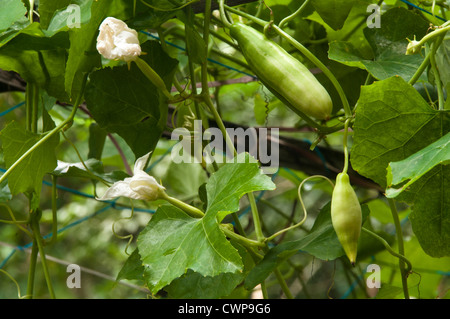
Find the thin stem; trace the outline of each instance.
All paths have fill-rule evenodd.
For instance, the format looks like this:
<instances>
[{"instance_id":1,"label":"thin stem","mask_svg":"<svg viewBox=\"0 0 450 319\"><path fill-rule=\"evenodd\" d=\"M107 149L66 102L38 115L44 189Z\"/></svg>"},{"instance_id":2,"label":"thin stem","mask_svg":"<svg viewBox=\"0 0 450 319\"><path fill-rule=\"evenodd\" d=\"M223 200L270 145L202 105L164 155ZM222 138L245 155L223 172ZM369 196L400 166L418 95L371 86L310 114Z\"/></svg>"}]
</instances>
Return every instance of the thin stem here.
<instances>
[{"instance_id":1,"label":"thin stem","mask_svg":"<svg viewBox=\"0 0 450 319\"><path fill-rule=\"evenodd\" d=\"M310 0L306 0L294 13L284 18L278 25L281 28L283 28L285 24L286 24L297 16L299 16L301 13L306 7L309 4Z\"/></svg>"},{"instance_id":2,"label":"thin stem","mask_svg":"<svg viewBox=\"0 0 450 319\"><path fill-rule=\"evenodd\" d=\"M16 167L36 149L48 140L53 136L58 133L68 125L72 122L78 108L81 103L81 98L82 100L83 93L87 78L86 74L83 80L82 89L73 106L72 111L68 118L62 122L57 126L49 132L47 133L37 142L30 148L13 164L8 168L6 172L2 175L0 179L0 183L6 180L6 179Z\"/></svg>"},{"instance_id":3,"label":"thin stem","mask_svg":"<svg viewBox=\"0 0 450 319\"><path fill-rule=\"evenodd\" d=\"M417 47L421 47L427 42L435 37L439 36L440 35L445 35L446 32L450 30L450 21L447 22L440 26L434 31L430 33L425 36L418 42L413 46Z\"/></svg>"},{"instance_id":4,"label":"thin stem","mask_svg":"<svg viewBox=\"0 0 450 319\"><path fill-rule=\"evenodd\" d=\"M16 286L18 293L18 298L21 299L25 298L27 296L22 296L20 291L20 287L18 283L9 273L2 269L0 269L0 272L4 274L10 279L11 279Z\"/></svg>"},{"instance_id":5,"label":"thin stem","mask_svg":"<svg viewBox=\"0 0 450 319\"><path fill-rule=\"evenodd\" d=\"M404 256L404 245L403 241L402 230L398 214L395 204L394 199L388 198L389 207L390 207L395 227L398 245L398 251L400 255ZM399 263L402 279L402 283L405 299L409 299L409 293L407 283L407 278L409 274L405 269L405 262L402 260L400 260Z\"/></svg>"},{"instance_id":6,"label":"thin stem","mask_svg":"<svg viewBox=\"0 0 450 319\"><path fill-rule=\"evenodd\" d=\"M37 259L38 249L36 239L33 239L32 247L31 251L30 260L30 264L28 273L27 290L26 295L28 300L33 298L34 283Z\"/></svg>"},{"instance_id":7,"label":"thin stem","mask_svg":"<svg viewBox=\"0 0 450 319\"><path fill-rule=\"evenodd\" d=\"M350 122L350 118L345 121L344 134L343 142L344 152L344 167L342 172L346 174L348 170L349 162L349 155L347 143L348 137L348 127Z\"/></svg>"},{"instance_id":8,"label":"thin stem","mask_svg":"<svg viewBox=\"0 0 450 319\"><path fill-rule=\"evenodd\" d=\"M226 227L226 226L222 224L221 223L220 228L224 233L225 235L234 240L244 245L244 246L252 248L256 247L261 248L265 246L263 242L253 240L238 234Z\"/></svg>"},{"instance_id":9,"label":"thin stem","mask_svg":"<svg viewBox=\"0 0 450 319\"><path fill-rule=\"evenodd\" d=\"M413 86L420 77L424 71L428 66L430 62L431 52L429 52L424 59L419 67L411 78L408 83Z\"/></svg>"},{"instance_id":10,"label":"thin stem","mask_svg":"<svg viewBox=\"0 0 450 319\"><path fill-rule=\"evenodd\" d=\"M293 296L288 287L285 280L280 271L277 267L274 271L274 273L281 287L281 288L288 299L293 299Z\"/></svg>"},{"instance_id":11,"label":"thin stem","mask_svg":"<svg viewBox=\"0 0 450 319\"><path fill-rule=\"evenodd\" d=\"M281 230L267 238L266 239L267 242L272 240L276 237L288 231L296 228L299 227L306 221L307 217L307 211L305 206L301 195L301 191L303 184L311 179L316 178L323 178L329 182L331 184L332 188L334 188L334 184L327 177L319 175L313 175L304 179L300 184L297 191L298 193L298 197L304 213L304 216L301 221L296 224Z\"/></svg>"},{"instance_id":12,"label":"thin stem","mask_svg":"<svg viewBox=\"0 0 450 319\"><path fill-rule=\"evenodd\" d=\"M436 56L436 52L439 46L440 46L444 39L445 34L443 34L432 44L432 48L430 54L430 62L434 76L438 94L438 109L443 111L444 107L444 102L445 102L442 85L441 78L438 68L437 68L435 56Z\"/></svg>"},{"instance_id":13,"label":"thin stem","mask_svg":"<svg viewBox=\"0 0 450 319\"><path fill-rule=\"evenodd\" d=\"M201 218L205 215L202 211L197 208L186 203L180 200L175 198L168 195L164 192L160 193L160 198L165 200L184 211L185 212L192 217L197 218Z\"/></svg>"},{"instance_id":14,"label":"thin stem","mask_svg":"<svg viewBox=\"0 0 450 319\"><path fill-rule=\"evenodd\" d=\"M33 231L35 239L41 260L42 266L44 273L44 275L47 285L51 299L55 299L55 296L53 288L50 277L44 250L43 245L42 238L40 233L39 222L36 218L32 218L31 223L31 227ZM38 212L34 212L35 215ZM33 242L33 246L34 248L34 244Z\"/></svg>"},{"instance_id":15,"label":"thin stem","mask_svg":"<svg viewBox=\"0 0 450 319\"><path fill-rule=\"evenodd\" d=\"M406 268L406 272L408 273L412 270L412 265L410 261L404 256L400 254L395 252L390 246L388 242L383 238L375 233L363 227L362 226L362 230L366 232L368 234L375 238L383 244L388 252L395 257L396 257L405 263L408 267Z\"/></svg>"}]
</instances>

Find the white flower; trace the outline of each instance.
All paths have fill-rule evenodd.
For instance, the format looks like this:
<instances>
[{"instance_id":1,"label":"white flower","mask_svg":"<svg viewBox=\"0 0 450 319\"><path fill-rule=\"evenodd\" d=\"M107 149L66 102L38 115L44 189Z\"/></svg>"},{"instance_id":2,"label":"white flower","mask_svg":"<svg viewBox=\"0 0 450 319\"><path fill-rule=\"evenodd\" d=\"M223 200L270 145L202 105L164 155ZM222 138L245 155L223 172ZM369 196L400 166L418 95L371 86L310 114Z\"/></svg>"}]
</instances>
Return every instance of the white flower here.
<instances>
[{"instance_id":1,"label":"white flower","mask_svg":"<svg viewBox=\"0 0 450 319\"><path fill-rule=\"evenodd\" d=\"M121 196L141 200L153 201L159 198L164 192L165 188L156 181L155 178L147 174L144 170L147 160L151 153L151 152L136 160L134 168L134 174L132 177L126 178L122 181L115 182L99 200L110 200Z\"/></svg>"},{"instance_id":2,"label":"white flower","mask_svg":"<svg viewBox=\"0 0 450 319\"><path fill-rule=\"evenodd\" d=\"M100 32L97 38L97 44L96 46L99 53L108 59L115 60L121 60L128 62L135 60L141 53L141 49L136 30L130 29L127 24L120 20L112 17L107 17L101 24L99 28Z\"/></svg>"}]
</instances>

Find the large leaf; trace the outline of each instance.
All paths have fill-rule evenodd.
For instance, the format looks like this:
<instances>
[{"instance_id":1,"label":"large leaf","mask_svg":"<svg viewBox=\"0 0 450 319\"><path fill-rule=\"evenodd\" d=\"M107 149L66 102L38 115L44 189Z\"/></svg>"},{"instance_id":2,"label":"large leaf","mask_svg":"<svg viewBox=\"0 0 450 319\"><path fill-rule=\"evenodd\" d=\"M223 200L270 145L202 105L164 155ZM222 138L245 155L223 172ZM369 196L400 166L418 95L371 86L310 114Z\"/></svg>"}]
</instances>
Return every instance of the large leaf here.
<instances>
[{"instance_id":1,"label":"large leaf","mask_svg":"<svg viewBox=\"0 0 450 319\"><path fill-rule=\"evenodd\" d=\"M100 126L107 131L119 134L128 144L137 158L142 156L154 149L165 127L168 109L166 99L160 92L146 77L133 62L130 69L125 65L112 68L106 68L98 70L92 73L85 94L87 105L93 117ZM177 63L177 61L167 56L156 41L148 41L142 45L142 50L148 54L141 56L161 77L169 88Z\"/></svg>"},{"instance_id":2,"label":"large leaf","mask_svg":"<svg viewBox=\"0 0 450 319\"><path fill-rule=\"evenodd\" d=\"M138 248L145 268L144 276L149 287L155 293L190 269L205 276L216 276L222 273L237 273L243 268L241 258L238 253L227 240L218 225L215 216L211 214L199 219L190 217L178 208L171 206L160 206L146 227L140 234L138 238Z\"/></svg>"},{"instance_id":3,"label":"large leaf","mask_svg":"<svg viewBox=\"0 0 450 319\"><path fill-rule=\"evenodd\" d=\"M259 166L251 156L247 153L241 153L234 159L235 163L230 163L221 168L219 171L212 175L206 185L207 197L207 209L205 214L225 212L225 213L234 212L239 210L239 200L244 194L259 190L271 190L276 187L269 177L261 173ZM220 221L225 214L221 214Z\"/></svg>"},{"instance_id":4,"label":"large leaf","mask_svg":"<svg viewBox=\"0 0 450 319\"><path fill-rule=\"evenodd\" d=\"M24 17L27 11L24 5L21 1L13 0L2 0L2 9L0 12L0 30L5 30L11 26L15 22L20 19Z\"/></svg>"},{"instance_id":5,"label":"large leaf","mask_svg":"<svg viewBox=\"0 0 450 319\"><path fill-rule=\"evenodd\" d=\"M138 247L144 267L144 277L152 292L156 292L190 269L204 276L214 277L224 273L237 273L242 271L243 265L240 254L229 242L219 227L217 217L218 212L224 210L236 211L239 207L237 202L242 195L251 191L269 189L273 189L274 185L268 176L262 175L257 163L245 163L240 162L226 164L212 176L207 185L208 199L208 209L203 218L194 218L187 215L178 208L171 206L161 206L157 211L146 227L140 234L138 240ZM214 188L229 190L233 188L239 188L235 191L231 191L231 196L226 192L215 192ZM244 186L238 187L245 177ZM248 154L238 157L248 159Z\"/></svg>"},{"instance_id":6,"label":"large leaf","mask_svg":"<svg viewBox=\"0 0 450 319\"><path fill-rule=\"evenodd\" d=\"M347 65L365 69L375 78L381 80L397 75L407 80L413 76L418 66L423 60L422 55L405 55L406 47L408 43L406 39L415 37L420 38L425 34L428 27L427 22L419 16L403 8L393 8L385 13L382 18L383 28L364 29L364 33L374 53L374 59L366 59L351 42L343 41L337 41L330 43L329 58ZM423 77L425 80L425 73Z\"/></svg>"},{"instance_id":7,"label":"large leaf","mask_svg":"<svg viewBox=\"0 0 450 319\"><path fill-rule=\"evenodd\" d=\"M352 8L356 1L354 0L313 0L311 3L322 18L332 29L337 30L342 28Z\"/></svg>"},{"instance_id":8,"label":"large leaf","mask_svg":"<svg viewBox=\"0 0 450 319\"><path fill-rule=\"evenodd\" d=\"M439 164L449 164L450 158L450 133L447 133L445 136L416 153L401 161L391 162L388 167L387 182L390 186L386 191L387 197L395 197L430 170ZM405 181L409 181L404 184L398 189L392 187L392 185L397 185Z\"/></svg>"},{"instance_id":9,"label":"large leaf","mask_svg":"<svg viewBox=\"0 0 450 319\"><path fill-rule=\"evenodd\" d=\"M450 130L450 114L433 110L413 87L409 85L400 77L393 77L388 79L363 87L356 111L356 116L354 126L354 144L351 151L351 161L353 168L363 175L371 179L386 189L386 170L390 162L402 160L415 153L442 137Z\"/></svg>"},{"instance_id":10,"label":"large leaf","mask_svg":"<svg viewBox=\"0 0 450 319\"><path fill-rule=\"evenodd\" d=\"M12 171L8 177L8 183L12 196L24 192L35 192L39 197L42 184L43 175L52 171L56 166L56 162L55 149L59 143L59 136L55 135L42 144L37 148L27 157ZM1 135L3 146L4 157L6 166L8 168L36 143L40 140L42 136L25 130L16 122L12 122L1 131Z\"/></svg>"},{"instance_id":11,"label":"large leaf","mask_svg":"<svg viewBox=\"0 0 450 319\"><path fill-rule=\"evenodd\" d=\"M64 86L64 78L66 62L66 50L69 46L68 35L62 32L50 36L44 31L40 27L39 23L33 23L14 33L14 36L10 33L8 37L4 38L0 50L0 68L4 70L17 72L25 81L34 83L43 88L51 95L63 101L67 100L67 96Z\"/></svg>"},{"instance_id":12,"label":"large leaf","mask_svg":"<svg viewBox=\"0 0 450 319\"><path fill-rule=\"evenodd\" d=\"M433 257L439 257L450 256L450 165L437 165L427 173L410 186L408 190L399 195L397 198L405 200L413 204L411 213L409 217L413 231L424 251L429 255Z\"/></svg>"},{"instance_id":13,"label":"large leaf","mask_svg":"<svg viewBox=\"0 0 450 319\"><path fill-rule=\"evenodd\" d=\"M433 110L413 87L409 85L399 77L393 77L363 88L356 112L354 127L354 144L351 151L351 161L353 168L363 175L378 183L381 187L386 188L387 184L386 173L389 163L401 161L421 150L439 139L450 131L450 114L446 112ZM448 165L438 164L418 179L399 195L398 199L413 204L412 213L410 218L414 232L426 253L436 257L444 256L450 254L450 213L448 200L450 196Z\"/></svg>"}]
</instances>

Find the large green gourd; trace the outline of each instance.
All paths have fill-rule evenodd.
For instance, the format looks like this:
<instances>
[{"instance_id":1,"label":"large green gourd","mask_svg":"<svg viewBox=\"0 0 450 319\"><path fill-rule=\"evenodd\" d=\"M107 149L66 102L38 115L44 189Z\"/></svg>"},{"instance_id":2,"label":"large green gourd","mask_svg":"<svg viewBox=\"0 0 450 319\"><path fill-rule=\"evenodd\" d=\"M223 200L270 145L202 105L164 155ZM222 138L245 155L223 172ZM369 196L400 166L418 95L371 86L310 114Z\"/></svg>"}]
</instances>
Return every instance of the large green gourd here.
<instances>
[{"instance_id":1,"label":"large green gourd","mask_svg":"<svg viewBox=\"0 0 450 319\"><path fill-rule=\"evenodd\" d=\"M333 106L332 101L328 93L311 72L297 59L292 56L276 43L268 38L262 33L253 28L241 23L235 23L230 26L230 34L238 43L243 55L259 80L276 96L288 106L317 119L328 119L331 115Z\"/></svg>"}]
</instances>

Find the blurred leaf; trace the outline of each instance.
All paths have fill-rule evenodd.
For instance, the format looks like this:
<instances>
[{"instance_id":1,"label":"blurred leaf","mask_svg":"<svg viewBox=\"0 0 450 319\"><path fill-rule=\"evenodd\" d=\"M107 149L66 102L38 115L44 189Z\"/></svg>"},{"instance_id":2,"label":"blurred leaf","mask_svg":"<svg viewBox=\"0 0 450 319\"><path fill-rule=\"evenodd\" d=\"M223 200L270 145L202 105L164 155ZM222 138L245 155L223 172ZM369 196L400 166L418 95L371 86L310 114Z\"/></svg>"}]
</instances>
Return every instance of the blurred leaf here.
<instances>
[{"instance_id":1,"label":"blurred leaf","mask_svg":"<svg viewBox=\"0 0 450 319\"><path fill-rule=\"evenodd\" d=\"M365 69L376 79L381 80L394 76L400 76L407 81L412 77L423 60L422 55L405 55L407 43L409 42L405 39L415 36L419 38L424 35L427 29L428 25L426 21L410 11L403 8L393 8L382 15L383 23L383 28L365 28L364 33L375 54L374 59L366 59L352 43L344 41L330 42L329 58L347 65ZM421 79L426 80L426 76L424 72Z\"/></svg>"},{"instance_id":2,"label":"blurred leaf","mask_svg":"<svg viewBox=\"0 0 450 319\"><path fill-rule=\"evenodd\" d=\"M450 36L447 34L444 40L438 49L435 56L436 60L436 64L439 71L440 78L442 82L442 85L444 88L450 85L450 70L449 66L450 64ZM447 91L448 95L450 92Z\"/></svg>"},{"instance_id":3,"label":"blurred leaf","mask_svg":"<svg viewBox=\"0 0 450 319\"><path fill-rule=\"evenodd\" d=\"M96 123L92 123L89 127L89 149L88 158L94 158L98 160L101 160L102 155L105 142L107 136L107 132L103 129Z\"/></svg>"},{"instance_id":4,"label":"blurred leaf","mask_svg":"<svg viewBox=\"0 0 450 319\"><path fill-rule=\"evenodd\" d=\"M166 98L147 78L133 62L130 69L125 65L112 68L105 68L93 72L86 88L85 96L87 105L93 117L102 128L111 133L117 133L127 142L137 158L141 157L154 149L166 125L167 114L168 110ZM169 88L178 61L167 56L156 41L148 41L142 45L142 50L148 54L141 56L161 77Z\"/></svg>"},{"instance_id":5,"label":"blurred leaf","mask_svg":"<svg viewBox=\"0 0 450 319\"><path fill-rule=\"evenodd\" d=\"M8 177L8 182L12 196L24 192L34 192L39 196L42 185L42 181L45 174L51 172L56 166L56 162L55 149L59 143L59 135L55 135L42 144L37 148L14 169ZM5 163L7 168L14 164L23 154L42 138L42 136L25 130L16 122L12 122L3 129L0 134L3 145Z\"/></svg>"},{"instance_id":6,"label":"blurred leaf","mask_svg":"<svg viewBox=\"0 0 450 319\"><path fill-rule=\"evenodd\" d=\"M106 17L111 1L107 0L98 0L93 2L91 9L91 18L88 23L83 25L79 28L73 28L69 30L70 46L66 67L65 80L65 89L68 95L73 99L77 97L81 90L83 80L86 74L91 72L96 67L101 67L101 57L96 48L96 40L98 33L98 29L101 23Z\"/></svg>"},{"instance_id":7,"label":"blurred leaf","mask_svg":"<svg viewBox=\"0 0 450 319\"><path fill-rule=\"evenodd\" d=\"M24 17L27 11L27 10L22 2L15 0L3 0L1 6L2 4L2 9L0 12L0 30L5 30L9 28L13 23L20 19Z\"/></svg>"},{"instance_id":8,"label":"blurred leaf","mask_svg":"<svg viewBox=\"0 0 450 319\"><path fill-rule=\"evenodd\" d=\"M50 95L55 97L62 101L67 101L67 96L64 86L64 79L66 60L66 50L69 46L67 34L62 32L48 37L46 32L41 29L39 23L33 23L14 34L13 38L4 39L3 45L0 48L0 68L4 70L17 72L25 81L35 83L40 87L45 89Z\"/></svg>"},{"instance_id":9,"label":"blurred leaf","mask_svg":"<svg viewBox=\"0 0 450 319\"><path fill-rule=\"evenodd\" d=\"M312 4L319 14L328 25L335 30L338 30L342 28L352 8L356 1L354 0L312 0Z\"/></svg>"}]
</instances>

